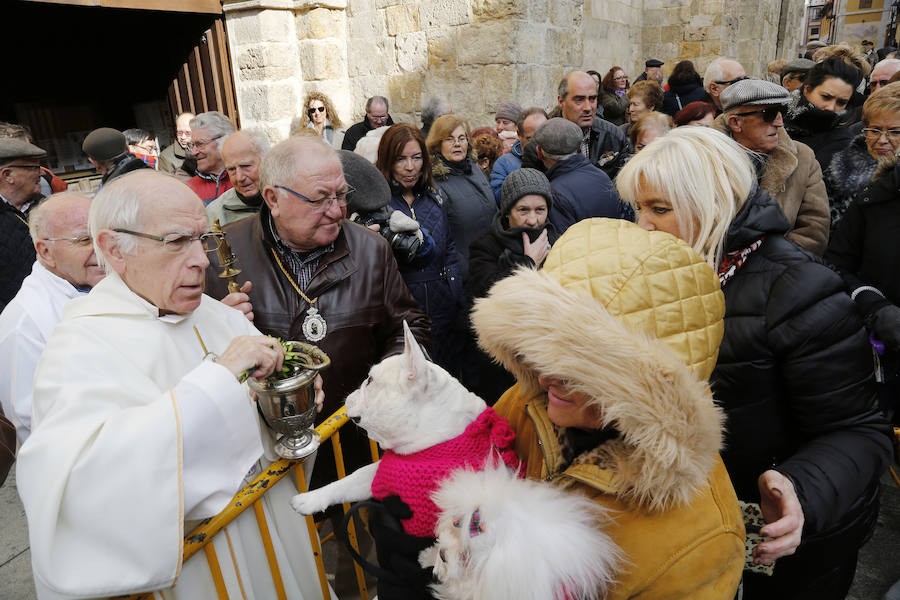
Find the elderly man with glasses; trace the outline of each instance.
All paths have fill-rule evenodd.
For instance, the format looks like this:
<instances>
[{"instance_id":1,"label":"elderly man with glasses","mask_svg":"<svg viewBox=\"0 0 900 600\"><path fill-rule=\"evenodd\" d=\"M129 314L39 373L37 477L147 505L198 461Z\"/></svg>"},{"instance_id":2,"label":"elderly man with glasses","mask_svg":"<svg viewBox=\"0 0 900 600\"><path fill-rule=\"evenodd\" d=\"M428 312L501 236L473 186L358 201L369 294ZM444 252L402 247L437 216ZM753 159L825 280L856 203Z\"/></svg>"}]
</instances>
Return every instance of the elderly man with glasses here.
<instances>
[{"instance_id":1,"label":"elderly man with glasses","mask_svg":"<svg viewBox=\"0 0 900 600\"><path fill-rule=\"evenodd\" d=\"M277 340L261 335L243 315L202 293L208 253L218 247L221 235L211 233L203 204L191 190L174 178L148 169L124 175L105 186L92 201L88 221L97 255L108 274L86 296L70 300L46 345L34 378L32 433L20 450L16 481L28 521L35 583L39 598L103 597L165 589L165 598L214 598L217 592L206 557L198 555L182 564L183 537L201 520L222 512L248 477L256 476L272 460L270 432L260 423L255 405L242 381L244 376L263 378L282 366L284 352ZM288 502L296 483L286 478L267 491L261 518L268 529L287 598L321 598L305 522L289 514ZM259 536L254 511L246 511L215 542L227 597L275 598L275 592ZM323 400L319 381L317 403Z\"/></svg>"},{"instance_id":2,"label":"elderly man with glasses","mask_svg":"<svg viewBox=\"0 0 900 600\"><path fill-rule=\"evenodd\" d=\"M238 283L252 282L251 292L228 294L225 280L218 277L221 268L214 257L206 275L206 292L253 314L255 326L262 332L285 339L305 341L321 347L332 359L333 367L323 373L326 402L323 417L341 406L346 396L363 382L373 364L403 349L403 320L407 321L416 338L427 347L430 342L430 322L410 294L398 270L390 245L382 236L362 226L346 220L348 195L368 193L364 190L355 193L347 183L336 151L318 137L292 137L268 150L260 165L260 185L264 202L258 216L237 220L223 229L236 257L236 267L242 270ZM366 435L351 431L342 435L345 456L358 463L368 455ZM316 483L333 474L333 460L320 456L331 446L321 448L313 478Z\"/></svg>"},{"instance_id":3,"label":"elderly man with glasses","mask_svg":"<svg viewBox=\"0 0 900 600\"><path fill-rule=\"evenodd\" d=\"M220 145L221 139L235 132L235 127L225 115L217 111L210 111L198 115L190 120L191 138L188 149L196 162L196 175L188 180L185 184L199 196L205 206L233 187L226 170L225 162L221 154Z\"/></svg>"},{"instance_id":4,"label":"elderly man with glasses","mask_svg":"<svg viewBox=\"0 0 900 600\"><path fill-rule=\"evenodd\" d=\"M366 136L368 132L381 127L393 125L393 120L389 114L389 102L387 98L380 96L373 96L367 100L365 108L365 116L362 121L353 125L346 131L341 147L343 149L353 151L356 147L359 140Z\"/></svg>"},{"instance_id":5,"label":"elderly man with glasses","mask_svg":"<svg viewBox=\"0 0 900 600\"><path fill-rule=\"evenodd\" d=\"M46 156L46 151L23 140L15 138L0 138L0 233L0 263L3 267L0 271L0 311L16 295L24 279L28 276L35 259L35 252L28 232L27 213L33 203L41 198L41 172L40 159Z\"/></svg>"},{"instance_id":6,"label":"elderly man with glasses","mask_svg":"<svg viewBox=\"0 0 900 600\"><path fill-rule=\"evenodd\" d=\"M24 443L31 431L32 386L37 363L52 331L61 318L65 304L71 299L85 294L102 279L104 274L97 261L88 228L88 216L91 200L79 194L64 192L48 197L29 213L29 228L37 259L19 291L0 315L0 405L15 426L19 442Z\"/></svg>"},{"instance_id":7,"label":"elderly man with glasses","mask_svg":"<svg viewBox=\"0 0 900 600\"><path fill-rule=\"evenodd\" d=\"M790 100L790 94L782 86L762 80L750 79L734 83L722 92L721 99L724 112L714 122L713 127L729 135L746 150L756 169L759 186L776 199L792 227L785 237L821 257L827 246L830 222L829 205L820 167L811 149L802 143L792 140L784 130L783 115Z\"/></svg>"},{"instance_id":8,"label":"elderly man with glasses","mask_svg":"<svg viewBox=\"0 0 900 600\"><path fill-rule=\"evenodd\" d=\"M719 114L723 111L722 102L720 96L729 86L748 78L744 67L738 62L732 59L723 57L712 61L705 71L703 79L703 85L709 98L708 101L714 104Z\"/></svg>"}]
</instances>

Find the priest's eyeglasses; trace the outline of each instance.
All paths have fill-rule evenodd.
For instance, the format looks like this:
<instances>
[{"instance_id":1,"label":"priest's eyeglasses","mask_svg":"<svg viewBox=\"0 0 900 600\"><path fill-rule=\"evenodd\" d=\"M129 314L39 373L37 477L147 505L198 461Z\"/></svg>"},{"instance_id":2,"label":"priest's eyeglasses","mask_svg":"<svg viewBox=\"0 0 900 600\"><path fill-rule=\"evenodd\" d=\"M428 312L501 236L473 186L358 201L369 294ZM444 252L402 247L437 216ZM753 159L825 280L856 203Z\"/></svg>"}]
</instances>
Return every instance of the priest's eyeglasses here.
<instances>
[{"instance_id":1,"label":"priest's eyeglasses","mask_svg":"<svg viewBox=\"0 0 900 600\"><path fill-rule=\"evenodd\" d=\"M355 190L352 186L348 186L343 190L332 197L325 197L313 200L288 187L280 185L274 185L273 187L283 190L305 201L310 204L313 213L320 213L329 210L333 201L339 207L345 207L348 203L348 195L352 194Z\"/></svg>"},{"instance_id":2,"label":"priest's eyeglasses","mask_svg":"<svg viewBox=\"0 0 900 600\"><path fill-rule=\"evenodd\" d=\"M52 242L63 241L67 241L71 243L76 246L83 247L87 246L92 244L92 237L89 235L84 235L76 237L68 238L41 238L45 241Z\"/></svg>"},{"instance_id":3,"label":"priest's eyeglasses","mask_svg":"<svg viewBox=\"0 0 900 600\"><path fill-rule=\"evenodd\" d=\"M193 241L200 241L207 253L215 252L221 245L224 238L224 234L219 232L210 232L195 236L184 234L174 233L163 236L158 236L150 234L123 229L113 229L113 232L122 233L156 241L162 243L164 251L175 254L180 253L188 249Z\"/></svg>"}]
</instances>

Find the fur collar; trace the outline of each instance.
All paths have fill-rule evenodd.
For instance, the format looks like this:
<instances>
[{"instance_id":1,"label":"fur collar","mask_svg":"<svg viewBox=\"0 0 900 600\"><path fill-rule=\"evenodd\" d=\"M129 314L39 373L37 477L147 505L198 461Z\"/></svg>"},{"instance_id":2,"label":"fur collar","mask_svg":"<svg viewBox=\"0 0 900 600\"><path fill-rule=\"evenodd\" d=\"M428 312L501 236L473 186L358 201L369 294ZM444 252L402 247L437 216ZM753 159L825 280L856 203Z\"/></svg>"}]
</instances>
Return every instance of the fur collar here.
<instances>
[{"instance_id":1,"label":"fur collar","mask_svg":"<svg viewBox=\"0 0 900 600\"><path fill-rule=\"evenodd\" d=\"M465 174L465 172L444 160L440 154L434 156L432 163L432 174L434 178L441 181L445 181L453 174ZM474 150L470 147L465 163L468 169L480 168L477 165L477 155Z\"/></svg>"},{"instance_id":2,"label":"fur collar","mask_svg":"<svg viewBox=\"0 0 900 600\"><path fill-rule=\"evenodd\" d=\"M865 136L861 134L855 138L852 142L844 151L836 153L831 163L825 171L825 178L830 190L840 194L851 195L864 187L871 179L879 163L869 154L865 141ZM893 158L886 162L892 162L897 159Z\"/></svg>"},{"instance_id":3,"label":"fur collar","mask_svg":"<svg viewBox=\"0 0 900 600\"><path fill-rule=\"evenodd\" d=\"M779 128L779 145L771 152L766 155L766 165L759 180L759 186L773 197L784 191L786 182L796 169L798 164L796 143L792 140L784 128ZM727 122L726 115L722 114L714 120L713 127L721 132L733 137Z\"/></svg>"},{"instance_id":4,"label":"fur collar","mask_svg":"<svg viewBox=\"0 0 900 600\"><path fill-rule=\"evenodd\" d=\"M597 450L614 463L613 488L618 497L657 510L690 500L704 483L717 458L722 439L723 413L714 403L707 383L694 375L665 343L628 328L621 320L612 316L596 299L566 289L547 274L521 268L516 274L497 283L488 296L477 301L471 317L481 346L515 375L525 396L546 398L537 381L539 373L566 377L572 388L590 395L600 408L604 426L614 426L622 435Z\"/></svg>"}]
</instances>

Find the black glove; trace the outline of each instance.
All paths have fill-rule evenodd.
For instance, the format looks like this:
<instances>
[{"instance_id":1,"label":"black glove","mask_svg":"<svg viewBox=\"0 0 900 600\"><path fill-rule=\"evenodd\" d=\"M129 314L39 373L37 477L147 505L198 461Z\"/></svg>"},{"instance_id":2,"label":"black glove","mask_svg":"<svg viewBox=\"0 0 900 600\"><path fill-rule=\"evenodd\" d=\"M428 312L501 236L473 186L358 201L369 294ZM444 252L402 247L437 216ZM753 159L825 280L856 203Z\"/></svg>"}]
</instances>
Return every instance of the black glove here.
<instances>
[{"instance_id":1,"label":"black glove","mask_svg":"<svg viewBox=\"0 0 900 600\"><path fill-rule=\"evenodd\" d=\"M893 350L900 350L900 307L890 304L877 310L874 314L872 320L872 329L877 339L885 343L887 347Z\"/></svg>"}]
</instances>

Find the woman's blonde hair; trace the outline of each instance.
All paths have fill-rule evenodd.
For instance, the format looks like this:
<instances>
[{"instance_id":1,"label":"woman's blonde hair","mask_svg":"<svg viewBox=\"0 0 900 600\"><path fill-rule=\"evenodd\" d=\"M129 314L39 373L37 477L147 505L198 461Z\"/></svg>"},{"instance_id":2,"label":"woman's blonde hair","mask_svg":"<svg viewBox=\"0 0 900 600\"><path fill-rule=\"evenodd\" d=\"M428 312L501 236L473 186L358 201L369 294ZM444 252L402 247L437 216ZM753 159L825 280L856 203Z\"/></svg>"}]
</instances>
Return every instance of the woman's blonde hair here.
<instances>
[{"instance_id":1,"label":"woman's blonde hair","mask_svg":"<svg viewBox=\"0 0 900 600\"><path fill-rule=\"evenodd\" d=\"M331 124L332 128L336 130L344 126L338 115L329 97L323 93L318 91L310 91L305 98L303 106L303 111L301 116L300 127L304 128L308 126L311 121L308 113L309 105L312 100L317 100L322 102L326 109L326 117Z\"/></svg>"},{"instance_id":2,"label":"woman's blonde hair","mask_svg":"<svg viewBox=\"0 0 900 600\"><path fill-rule=\"evenodd\" d=\"M654 130L664 134L675 127L673 119L669 115L656 111L651 111L636 121L629 132L629 136L632 146L636 148L638 138L643 131Z\"/></svg>"},{"instance_id":3,"label":"woman's blonde hair","mask_svg":"<svg viewBox=\"0 0 900 600\"><path fill-rule=\"evenodd\" d=\"M900 114L900 82L894 82L881 87L870 95L863 105L861 118L863 125L868 126L872 118L879 113L889 113Z\"/></svg>"},{"instance_id":4,"label":"woman's blonde hair","mask_svg":"<svg viewBox=\"0 0 900 600\"><path fill-rule=\"evenodd\" d=\"M729 137L711 128L701 127L676 128L650 144L627 163L616 179L616 185L622 199L637 209L637 198L642 191L654 191L670 202L680 229L684 233L686 242L714 268L721 262L725 236L731 223L747 199L756 181L754 170L745 151Z\"/></svg>"}]
</instances>

